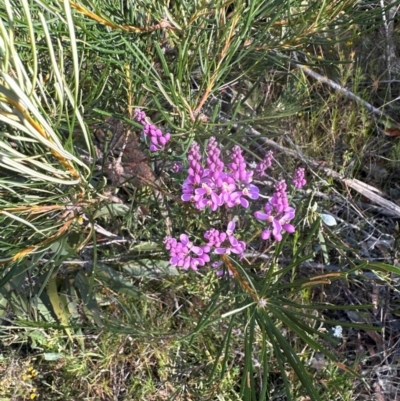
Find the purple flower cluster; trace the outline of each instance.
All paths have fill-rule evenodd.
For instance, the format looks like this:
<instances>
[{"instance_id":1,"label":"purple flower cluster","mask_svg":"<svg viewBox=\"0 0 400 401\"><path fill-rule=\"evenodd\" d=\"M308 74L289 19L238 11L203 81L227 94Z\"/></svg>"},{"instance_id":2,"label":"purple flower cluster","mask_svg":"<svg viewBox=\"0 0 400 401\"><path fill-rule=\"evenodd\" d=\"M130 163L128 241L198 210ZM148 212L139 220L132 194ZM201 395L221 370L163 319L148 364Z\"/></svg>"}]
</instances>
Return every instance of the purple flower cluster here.
<instances>
[{"instance_id":1,"label":"purple flower cluster","mask_svg":"<svg viewBox=\"0 0 400 401\"><path fill-rule=\"evenodd\" d=\"M175 173L176 173L180 172L183 168L183 167L182 163L178 162L175 162L172 167L172 171Z\"/></svg>"},{"instance_id":2,"label":"purple flower cluster","mask_svg":"<svg viewBox=\"0 0 400 401\"><path fill-rule=\"evenodd\" d=\"M233 234L235 227L235 222L232 221L228 223L226 232L220 232L213 228L205 232L204 236L208 241L206 246L210 248L215 247L214 254L229 254L233 253L235 254L242 255L246 247L245 241L239 241Z\"/></svg>"},{"instance_id":3,"label":"purple flower cluster","mask_svg":"<svg viewBox=\"0 0 400 401\"><path fill-rule=\"evenodd\" d=\"M295 187L295 188L299 189L306 185L305 174L305 169L303 168L298 168L295 172L295 174L292 182Z\"/></svg>"},{"instance_id":4,"label":"purple flower cluster","mask_svg":"<svg viewBox=\"0 0 400 401\"><path fill-rule=\"evenodd\" d=\"M229 254L233 253L241 256L246 248L246 245L244 241L239 241L234 235L235 223L231 221L228 225L226 232L220 232L213 228L207 231L204 236L208 242L204 245L200 246L196 246L191 242L186 234L180 234L180 241L179 241L171 237L166 237L164 241L165 247L170 253L170 263L174 266L182 267L184 269L188 269L197 270L197 266L203 266L210 261L209 253L211 252L218 255L225 254ZM220 267L217 263L214 267Z\"/></svg>"},{"instance_id":5,"label":"purple flower cluster","mask_svg":"<svg viewBox=\"0 0 400 401\"><path fill-rule=\"evenodd\" d=\"M253 214L257 219L269 222L267 227L261 234L262 239L266 240L270 238L271 234L276 241L281 241L283 232L293 233L295 231L295 227L289 223L295 216L295 209L289 206L286 190L286 185L285 181L278 181L275 187L275 192L264 207L265 213L258 211Z\"/></svg>"},{"instance_id":6,"label":"purple flower cluster","mask_svg":"<svg viewBox=\"0 0 400 401\"><path fill-rule=\"evenodd\" d=\"M269 150L260 164L249 169L243 156L242 149L235 145L227 156L229 160L225 163L221 155L221 149L215 137L211 137L206 148L206 157L202 157L199 144L194 142L190 148L187 157L188 164L187 177L182 186L182 201L192 202L198 210L210 209L215 211L224 204L228 209L237 206L249 208L251 200L257 200L260 195L259 187L252 184L254 172L259 176L265 175L265 171L272 165L273 157L273 152ZM215 228L210 228L204 233L205 243L200 246L196 246L191 242L186 234L181 234L178 240L168 236L164 241L166 248L170 253L170 263L175 266L195 270L211 261L212 255L236 255L242 259L247 244L240 240L234 234L236 223L232 221L228 223L226 231L220 231ZM295 218L295 209L289 205L286 182L282 180L276 183L275 190L264 206L264 210L255 212L253 217L266 223L261 235L262 239L267 240L272 238L276 241L281 241L284 233L294 233L295 227L290 222ZM304 168L297 168L292 182L295 188L301 188L306 184ZM217 274L222 275L221 262L214 259L210 266L217 269ZM135 117L139 121L144 121L145 116L140 109ZM179 171L182 166L174 166L173 171Z\"/></svg>"},{"instance_id":7,"label":"purple flower cluster","mask_svg":"<svg viewBox=\"0 0 400 401\"><path fill-rule=\"evenodd\" d=\"M270 167L271 167L273 158L273 153L272 151L268 151L262 161L256 167L256 171L260 177L263 177L265 175L265 171Z\"/></svg>"},{"instance_id":8,"label":"purple flower cluster","mask_svg":"<svg viewBox=\"0 0 400 401\"><path fill-rule=\"evenodd\" d=\"M180 242L174 238L170 237L165 237L164 242L166 249L170 251L170 261L171 265L181 267L186 270L190 268L197 271L197 266L203 266L211 260L208 254L209 248L200 246L196 246L191 242L186 234L181 234L180 237Z\"/></svg>"},{"instance_id":9,"label":"purple flower cluster","mask_svg":"<svg viewBox=\"0 0 400 401\"><path fill-rule=\"evenodd\" d=\"M163 134L161 130L156 126L147 122L146 119L146 114L143 110L139 109L135 109L134 116L135 120L143 125L143 130L144 134L148 136L151 142L150 147L150 151L153 152L163 150L166 144L170 139L171 136L170 133Z\"/></svg>"},{"instance_id":10,"label":"purple flower cluster","mask_svg":"<svg viewBox=\"0 0 400 401\"><path fill-rule=\"evenodd\" d=\"M218 207L225 205L230 208L236 205L240 205L246 209L249 205L248 198L255 200L259 198L259 188L251 184L253 172L248 170L240 147L235 146L230 155L230 162L226 166L220 157L221 151L215 138L211 137L207 146L207 157L203 164L200 152L200 147L195 141L188 152L188 161L189 165L188 176L184 182L182 188L182 200L187 201L192 201L197 209L202 210L208 207L214 212Z\"/></svg>"}]
</instances>

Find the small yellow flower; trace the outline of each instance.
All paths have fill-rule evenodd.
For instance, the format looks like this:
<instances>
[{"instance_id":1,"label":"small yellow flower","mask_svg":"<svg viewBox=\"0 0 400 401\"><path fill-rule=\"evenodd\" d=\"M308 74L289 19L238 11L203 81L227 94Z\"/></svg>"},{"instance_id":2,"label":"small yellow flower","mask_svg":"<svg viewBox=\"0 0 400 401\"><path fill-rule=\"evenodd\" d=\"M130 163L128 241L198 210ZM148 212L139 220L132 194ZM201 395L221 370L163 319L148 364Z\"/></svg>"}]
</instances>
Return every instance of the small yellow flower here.
<instances>
[{"instance_id":1,"label":"small yellow flower","mask_svg":"<svg viewBox=\"0 0 400 401\"><path fill-rule=\"evenodd\" d=\"M351 41L347 41L346 44L348 46L352 46L353 44L353 42Z\"/></svg>"},{"instance_id":2,"label":"small yellow flower","mask_svg":"<svg viewBox=\"0 0 400 401\"><path fill-rule=\"evenodd\" d=\"M31 393L30 396L31 401L32 400L36 398L36 393Z\"/></svg>"},{"instance_id":3,"label":"small yellow flower","mask_svg":"<svg viewBox=\"0 0 400 401\"><path fill-rule=\"evenodd\" d=\"M29 373L30 372L35 369L31 366L27 369Z\"/></svg>"},{"instance_id":4,"label":"small yellow flower","mask_svg":"<svg viewBox=\"0 0 400 401\"><path fill-rule=\"evenodd\" d=\"M22 380L25 381L31 378L30 377L30 376L24 374L23 376L22 374Z\"/></svg>"},{"instance_id":5,"label":"small yellow flower","mask_svg":"<svg viewBox=\"0 0 400 401\"><path fill-rule=\"evenodd\" d=\"M320 55L317 56L318 59L322 59L322 56Z\"/></svg>"}]
</instances>

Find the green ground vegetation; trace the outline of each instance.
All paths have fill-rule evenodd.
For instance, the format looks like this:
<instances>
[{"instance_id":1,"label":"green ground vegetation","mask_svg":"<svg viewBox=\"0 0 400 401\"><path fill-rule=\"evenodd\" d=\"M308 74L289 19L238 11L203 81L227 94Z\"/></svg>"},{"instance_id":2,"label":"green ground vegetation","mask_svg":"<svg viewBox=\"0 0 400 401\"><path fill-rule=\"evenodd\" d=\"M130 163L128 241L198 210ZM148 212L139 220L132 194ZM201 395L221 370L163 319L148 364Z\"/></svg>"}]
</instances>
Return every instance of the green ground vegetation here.
<instances>
[{"instance_id":1,"label":"green ground vegetation","mask_svg":"<svg viewBox=\"0 0 400 401\"><path fill-rule=\"evenodd\" d=\"M400 328L399 277L400 117L399 1L335 0L130 1L4 0L0 8L0 400L229 400L393 400L400 395L398 339ZM253 224L249 213L235 209L203 214L180 198L188 151L194 140L204 148L211 136L217 137L225 157L234 144L241 147L249 163L259 163L269 149L274 152L274 165L265 178L256 182L266 194L276 179L290 179L296 167L306 167L308 185L300 191L290 191L290 200L296 208L296 232L278 242L260 240L261 225ZM222 258L225 277L217 277L214 270L184 271L171 265L162 240L186 232L199 242L205 229L222 226L233 218L238 219L238 236L249 243L243 259ZM173 136L164 152L150 153L140 125L133 118L135 108L143 108L152 122ZM116 136L135 138L117 153ZM174 174L172 166L183 162L184 170Z\"/></svg>"}]
</instances>

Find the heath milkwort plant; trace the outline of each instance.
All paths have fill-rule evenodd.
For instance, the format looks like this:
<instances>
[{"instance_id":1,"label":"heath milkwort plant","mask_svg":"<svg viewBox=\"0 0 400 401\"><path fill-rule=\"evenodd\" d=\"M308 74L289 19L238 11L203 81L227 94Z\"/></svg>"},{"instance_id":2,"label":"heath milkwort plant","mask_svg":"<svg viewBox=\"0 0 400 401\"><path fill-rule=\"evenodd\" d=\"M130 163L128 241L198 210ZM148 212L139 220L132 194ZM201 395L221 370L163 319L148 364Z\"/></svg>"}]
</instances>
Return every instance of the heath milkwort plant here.
<instances>
[{"instance_id":1,"label":"heath milkwort plant","mask_svg":"<svg viewBox=\"0 0 400 401\"><path fill-rule=\"evenodd\" d=\"M240 147L235 145L229 153L229 159L226 164L221 157L221 150L215 137L210 137L206 149L206 157L202 157L199 144L194 141L188 152L187 159L188 165L187 176L182 185L182 194L181 199L186 202L191 202L195 208L201 211L206 210L213 212L222 207L228 209L235 207L249 208L251 202L260 198L260 189L252 183L254 173L260 177L264 176L267 169L271 167L273 160L273 152L269 151L261 162L252 169L248 167ZM195 270L211 261L210 255L224 255L235 254L242 259L246 246L246 242L237 238L233 233L237 224L233 221L229 221L225 232L221 232L215 228L210 228L204 233L205 243L199 246L194 245L185 234L181 234L179 240L167 236L164 241L166 248L170 253L170 263L175 266ZM290 222L295 218L295 209L289 205L286 182L282 180L276 183L273 193L264 206L264 211L256 211L253 215L257 220L264 222L265 226L261 233L261 239L268 240L282 241L283 233L294 233L295 227ZM306 184L304 168L297 168L292 182L294 189L299 189ZM211 267L216 268L220 267L221 262L211 262ZM137 121L143 118L138 112ZM223 270L218 270L216 274L221 275Z\"/></svg>"}]
</instances>

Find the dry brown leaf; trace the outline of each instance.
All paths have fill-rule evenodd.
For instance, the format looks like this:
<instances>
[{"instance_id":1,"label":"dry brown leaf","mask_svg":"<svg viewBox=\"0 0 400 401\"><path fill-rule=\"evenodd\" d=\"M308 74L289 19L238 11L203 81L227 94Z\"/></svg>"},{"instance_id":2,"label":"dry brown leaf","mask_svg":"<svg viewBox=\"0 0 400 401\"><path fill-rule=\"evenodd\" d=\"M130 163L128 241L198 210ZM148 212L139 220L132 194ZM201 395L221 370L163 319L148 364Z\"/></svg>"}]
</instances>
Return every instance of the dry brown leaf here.
<instances>
[{"instance_id":1,"label":"dry brown leaf","mask_svg":"<svg viewBox=\"0 0 400 401\"><path fill-rule=\"evenodd\" d=\"M113 117L108 117L103 125L95 131L96 145L96 152L99 159L106 159L104 174L110 179L113 186L120 186L128 182L139 188L154 183L155 179L155 175L149 164L148 159L141 149L139 141L136 135L125 127L121 121Z\"/></svg>"}]
</instances>

